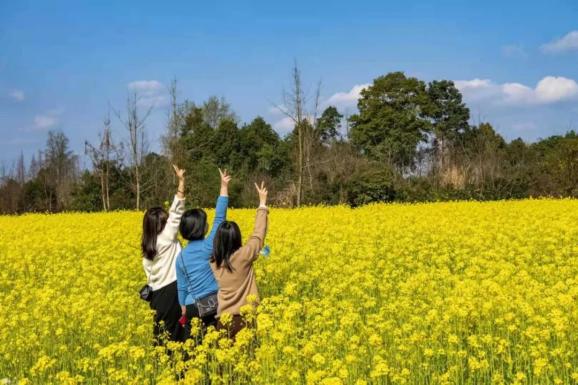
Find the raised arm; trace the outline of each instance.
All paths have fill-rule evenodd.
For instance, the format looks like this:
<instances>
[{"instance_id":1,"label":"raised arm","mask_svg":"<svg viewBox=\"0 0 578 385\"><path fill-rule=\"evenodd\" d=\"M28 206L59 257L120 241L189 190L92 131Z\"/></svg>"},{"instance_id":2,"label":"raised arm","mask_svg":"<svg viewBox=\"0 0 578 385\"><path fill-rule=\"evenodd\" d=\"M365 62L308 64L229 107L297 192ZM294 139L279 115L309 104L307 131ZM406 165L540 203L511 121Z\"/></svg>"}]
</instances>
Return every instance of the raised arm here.
<instances>
[{"instance_id":1,"label":"raised arm","mask_svg":"<svg viewBox=\"0 0 578 385\"><path fill-rule=\"evenodd\" d=\"M220 195L217 200L214 220L209 234L205 240L205 247L212 250L213 244L213 240L219 225L226 220L227 209L228 205L228 185L232 177L228 174L226 169L223 171L219 169L221 180Z\"/></svg>"},{"instance_id":2,"label":"raised arm","mask_svg":"<svg viewBox=\"0 0 578 385\"><path fill-rule=\"evenodd\" d=\"M185 198L185 177L184 179L185 170L173 165L178 181L177 191L169 210L169 214L166 225L162 232L162 235L170 239L176 239L181 218L185 210L184 200Z\"/></svg>"},{"instance_id":3,"label":"raised arm","mask_svg":"<svg viewBox=\"0 0 578 385\"><path fill-rule=\"evenodd\" d=\"M257 212L254 229L252 234L245 245L249 250L249 258L251 262L258 258L259 253L262 248L263 247L268 225L268 217L267 198L268 192L263 182L261 182L261 186L255 184L255 186L259 195L259 201L260 203Z\"/></svg>"},{"instance_id":4,"label":"raised arm","mask_svg":"<svg viewBox=\"0 0 578 385\"><path fill-rule=\"evenodd\" d=\"M173 165L173 168L178 179L178 184L176 196L181 200L185 199L185 179L184 175L186 170L182 169L180 169L175 165Z\"/></svg>"}]
</instances>

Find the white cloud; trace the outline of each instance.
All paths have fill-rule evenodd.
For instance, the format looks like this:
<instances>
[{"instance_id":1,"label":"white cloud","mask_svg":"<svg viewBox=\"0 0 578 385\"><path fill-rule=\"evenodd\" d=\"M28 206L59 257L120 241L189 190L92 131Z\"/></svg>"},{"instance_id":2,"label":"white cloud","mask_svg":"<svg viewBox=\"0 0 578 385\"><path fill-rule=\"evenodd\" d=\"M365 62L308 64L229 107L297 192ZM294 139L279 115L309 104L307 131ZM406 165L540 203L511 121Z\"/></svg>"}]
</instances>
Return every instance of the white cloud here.
<instances>
[{"instance_id":1,"label":"white cloud","mask_svg":"<svg viewBox=\"0 0 578 385\"><path fill-rule=\"evenodd\" d=\"M58 118L53 115L48 114L44 115L38 115L34 117L34 124L36 128L41 129L46 129L50 128L54 126L58 123Z\"/></svg>"},{"instance_id":2,"label":"white cloud","mask_svg":"<svg viewBox=\"0 0 578 385\"><path fill-rule=\"evenodd\" d=\"M460 91L464 96L470 96L472 97L479 96L491 90L494 86L492 82L488 79L482 79L477 78L470 80L458 80L454 81L454 84Z\"/></svg>"},{"instance_id":3,"label":"white cloud","mask_svg":"<svg viewBox=\"0 0 578 385\"><path fill-rule=\"evenodd\" d=\"M454 85L458 88L463 95L466 100L471 101L475 101L484 100L489 98L495 95L497 91L497 87L490 79L484 79L477 78L470 80L458 80L454 81Z\"/></svg>"},{"instance_id":4,"label":"white cloud","mask_svg":"<svg viewBox=\"0 0 578 385\"><path fill-rule=\"evenodd\" d=\"M535 99L535 93L533 89L529 87L519 83L506 83L501 86L501 92L503 93L504 101L515 104L523 104L532 103Z\"/></svg>"},{"instance_id":5,"label":"white cloud","mask_svg":"<svg viewBox=\"0 0 578 385\"><path fill-rule=\"evenodd\" d=\"M139 81L134 81L128 84L128 89L137 93L138 97L137 105L144 108L159 107L168 105L169 99L167 94L167 90L162 83L156 80L137 80Z\"/></svg>"},{"instance_id":6,"label":"white cloud","mask_svg":"<svg viewBox=\"0 0 578 385\"><path fill-rule=\"evenodd\" d=\"M273 124L273 128L278 132L283 134L288 133L294 128L294 122L291 118L286 116Z\"/></svg>"},{"instance_id":7,"label":"white cloud","mask_svg":"<svg viewBox=\"0 0 578 385\"><path fill-rule=\"evenodd\" d=\"M519 83L511 82L509 83L497 84L488 79L459 80L454 82L457 88L463 93L464 97L467 101L477 101L486 100L493 104L512 105L522 105L551 104L571 100L578 97L578 83L572 79L562 77L546 76L538 82L536 86L532 87Z\"/></svg>"},{"instance_id":8,"label":"white cloud","mask_svg":"<svg viewBox=\"0 0 578 385\"><path fill-rule=\"evenodd\" d=\"M128 83L128 88L131 90L145 92L159 92L164 88L162 83L156 80L140 80L136 81Z\"/></svg>"},{"instance_id":9,"label":"white cloud","mask_svg":"<svg viewBox=\"0 0 578 385\"><path fill-rule=\"evenodd\" d=\"M578 85L575 80L562 77L547 76L538 83L535 90L536 98L541 102L548 103L561 101L571 99L578 95Z\"/></svg>"},{"instance_id":10,"label":"white cloud","mask_svg":"<svg viewBox=\"0 0 578 385\"><path fill-rule=\"evenodd\" d=\"M560 53L574 50L578 50L578 31L572 31L563 36L563 37L541 46L542 51L546 53Z\"/></svg>"},{"instance_id":11,"label":"white cloud","mask_svg":"<svg viewBox=\"0 0 578 385\"><path fill-rule=\"evenodd\" d=\"M460 80L454 81L455 86L462 91L466 91L470 89L475 89L486 88L490 86L491 86L491 81L488 79L484 79L474 78L476 79L468 80Z\"/></svg>"},{"instance_id":12,"label":"white cloud","mask_svg":"<svg viewBox=\"0 0 578 385\"><path fill-rule=\"evenodd\" d=\"M25 99L25 95L23 91L18 89L14 89L9 92L9 96L14 100L18 102L20 102L24 100Z\"/></svg>"},{"instance_id":13,"label":"white cloud","mask_svg":"<svg viewBox=\"0 0 578 385\"><path fill-rule=\"evenodd\" d=\"M55 108L44 112L46 113L36 115L33 120L33 128L24 131L33 130L43 130L51 128L55 126L60 123L60 117L64 112L64 108Z\"/></svg>"},{"instance_id":14,"label":"white cloud","mask_svg":"<svg viewBox=\"0 0 578 385\"><path fill-rule=\"evenodd\" d=\"M355 106L360 96L362 90L370 86L370 84L360 84L352 87L351 91L345 92L339 92L334 94L330 97L327 100L324 104L327 105L333 105L337 107L348 107Z\"/></svg>"}]
</instances>

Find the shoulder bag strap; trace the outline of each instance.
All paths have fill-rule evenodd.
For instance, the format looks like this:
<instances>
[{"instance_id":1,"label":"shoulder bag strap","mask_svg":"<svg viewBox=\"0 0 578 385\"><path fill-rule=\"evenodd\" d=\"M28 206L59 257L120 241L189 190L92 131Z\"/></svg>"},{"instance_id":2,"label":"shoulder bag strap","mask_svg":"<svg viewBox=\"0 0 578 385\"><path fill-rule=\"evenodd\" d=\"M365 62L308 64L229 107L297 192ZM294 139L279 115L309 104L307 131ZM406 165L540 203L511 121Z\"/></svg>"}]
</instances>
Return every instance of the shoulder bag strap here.
<instances>
[{"instance_id":1,"label":"shoulder bag strap","mask_svg":"<svg viewBox=\"0 0 578 385\"><path fill-rule=\"evenodd\" d=\"M187 282L188 290L192 293L190 281L186 267L184 259L182 252L180 254L181 260L185 274ZM196 299L195 300L196 302Z\"/></svg>"}]
</instances>

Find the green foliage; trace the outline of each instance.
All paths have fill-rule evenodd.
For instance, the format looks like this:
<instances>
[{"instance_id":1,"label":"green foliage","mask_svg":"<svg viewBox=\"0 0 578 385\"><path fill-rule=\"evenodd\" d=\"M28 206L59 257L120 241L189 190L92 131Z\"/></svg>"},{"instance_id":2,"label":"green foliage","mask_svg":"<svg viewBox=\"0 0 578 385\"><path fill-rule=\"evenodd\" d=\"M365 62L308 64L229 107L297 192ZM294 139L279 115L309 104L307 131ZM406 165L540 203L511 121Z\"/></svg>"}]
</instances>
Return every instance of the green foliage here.
<instances>
[{"instance_id":1,"label":"green foliage","mask_svg":"<svg viewBox=\"0 0 578 385\"><path fill-rule=\"evenodd\" d=\"M453 82L445 80L425 82L397 71L378 78L360 94L357 113L350 118L349 138L339 136L343 117L334 106L327 107L315 122L305 119L297 126L303 135L302 202L306 204L333 204L346 203L356 206L372 202L472 199L487 200L545 196L578 197L578 135L573 131L529 144L520 139L508 142L488 123L468 125L469 111ZM293 205L296 201L296 184L299 167L297 130L281 138L263 118L257 117L247 124L240 125L229 104L222 98L211 97L199 106L187 101L177 106L169 122L169 132L163 141L165 154L148 153L143 158L141 168L141 198L144 208L164 204L175 192L176 182L171 167L173 161L186 169L187 205L209 207L214 205L219 189L218 167L228 168L235 177L230 185L231 207L255 206L254 181L266 180L273 205ZM50 132L43 155L31 161L29 177L25 179L23 161L14 174L4 175L0 181L0 212L4 214L28 212L53 212L65 210L96 211L103 209L103 170L107 169L110 210L133 208L135 196L131 183L133 169L119 156L96 163L94 170L85 170L79 175L76 156L69 150L68 139L62 132Z\"/></svg>"},{"instance_id":2,"label":"green foliage","mask_svg":"<svg viewBox=\"0 0 578 385\"><path fill-rule=\"evenodd\" d=\"M332 141L336 140L340 135L341 122L343 117L334 106L328 106L323 112L320 118L318 119L316 129L316 137L323 143L328 144Z\"/></svg>"},{"instance_id":3,"label":"green foliage","mask_svg":"<svg viewBox=\"0 0 578 385\"><path fill-rule=\"evenodd\" d=\"M101 200L100 181L97 175L87 170L85 170L81 175L80 179L73 190L71 203L69 209L71 211L78 211L91 212L100 211L104 208Z\"/></svg>"},{"instance_id":4,"label":"green foliage","mask_svg":"<svg viewBox=\"0 0 578 385\"><path fill-rule=\"evenodd\" d=\"M417 145L425 140L430 128L430 123L425 113L428 106L428 97L424 81L411 77L407 77L401 72L395 72L375 79L372 85L361 92L361 96L358 102L358 113L350 117L351 125L350 137L352 144L371 159L383 162L400 170L414 165L415 153Z\"/></svg>"},{"instance_id":5,"label":"green foliage","mask_svg":"<svg viewBox=\"0 0 578 385\"><path fill-rule=\"evenodd\" d=\"M395 198L395 191L393 185L394 173L390 170L384 169L374 165L359 170L352 175L346 187L347 201L350 205L354 207L374 202L392 202Z\"/></svg>"},{"instance_id":6,"label":"green foliage","mask_svg":"<svg viewBox=\"0 0 578 385\"><path fill-rule=\"evenodd\" d=\"M212 147L211 152L216 164L220 167L237 170L241 167L242 161L240 154L241 138L237 124L231 120L227 119L221 121L212 138Z\"/></svg>"},{"instance_id":7,"label":"green foliage","mask_svg":"<svg viewBox=\"0 0 578 385\"><path fill-rule=\"evenodd\" d=\"M427 116L432 120L432 130L437 139L446 139L452 142L458 139L459 136L468 130L469 126L468 122L470 117L469 110L463 102L461 94L452 81L444 80L439 81L434 81L430 82L427 89L428 101L426 108Z\"/></svg>"},{"instance_id":8,"label":"green foliage","mask_svg":"<svg viewBox=\"0 0 578 385\"><path fill-rule=\"evenodd\" d=\"M279 136L267 122L262 117L257 117L250 123L244 126L240 131L240 153L243 160L243 168L246 173L256 172L259 173L267 173L274 177L279 176L282 171L287 165L287 155L281 148L281 142Z\"/></svg>"}]
</instances>

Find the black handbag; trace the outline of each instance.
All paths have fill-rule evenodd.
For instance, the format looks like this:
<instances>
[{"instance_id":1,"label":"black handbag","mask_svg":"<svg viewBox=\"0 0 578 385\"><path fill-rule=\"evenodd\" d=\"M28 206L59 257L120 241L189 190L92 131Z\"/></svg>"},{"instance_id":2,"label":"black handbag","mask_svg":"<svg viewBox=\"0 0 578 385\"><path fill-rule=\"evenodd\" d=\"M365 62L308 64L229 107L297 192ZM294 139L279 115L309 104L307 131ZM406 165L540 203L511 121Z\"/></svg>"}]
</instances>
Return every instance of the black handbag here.
<instances>
[{"instance_id":1,"label":"black handbag","mask_svg":"<svg viewBox=\"0 0 578 385\"><path fill-rule=\"evenodd\" d=\"M146 301L149 302L151 301L152 297L153 290L151 286L146 283L139 291L139 295L141 299Z\"/></svg>"},{"instance_id":2,"label":"black handbag","mask_svg":"<svg viewBox=\"0 0 578 385\"><path fill-rule=\"evenodd\" d=\"M147 282L139 291L139 295L142 300L149 302L151 302L152 298L153 290L151 286L149 285L150 279L151 278L147 277Z\"/></svg>"},{"instance_id":3,"label":"black handbag","mask_svg":"<svg viewBox=\"0 0 578 385\"><path fill-rule=\"evenodd\" d=\"M195 304L197 308L198 316L202 318L216 315L218 308L218 292L214 292L202 297L195 300ZM181 252L180 254L183 267L189 288L190 288L189 276L185 265L184 259Z\"/></svg>"},{"instance_id":4,"label":"black handbag","mask_svg":"<svg viewBox=\"0 0 578 385\"><path fill-rule=\"evenodd\" d=\"M208 316L212 316L216 315L218 307L218 292L215 292L196 300L196 304L198 313L200 318L203 318Z\"/></svg>"}]
</instances>

